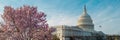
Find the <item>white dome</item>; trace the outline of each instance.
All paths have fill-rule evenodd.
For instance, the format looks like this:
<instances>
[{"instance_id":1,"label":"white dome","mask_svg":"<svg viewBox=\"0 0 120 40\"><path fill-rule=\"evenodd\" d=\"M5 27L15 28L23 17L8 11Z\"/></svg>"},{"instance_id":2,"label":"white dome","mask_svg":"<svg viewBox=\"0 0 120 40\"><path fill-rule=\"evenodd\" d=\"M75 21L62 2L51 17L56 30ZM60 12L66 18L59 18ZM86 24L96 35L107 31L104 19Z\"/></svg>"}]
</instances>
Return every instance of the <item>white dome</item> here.
<instances>
[{"instance_id":1,"label":"white dome","mask_svg":"<svg viewBox=\"0 0 120 40\"><path fill-rule=\"evenodd\" d=\"M84 12L80 17L78 21L78 25L93 25L93 22L91 18L88 14Z\"/></svg>"},{"instance_id":2,"label":"white dome","mask_svg":"<svg viewBox=\"0 0 120 40\"><path fill-rule=\"evenodd\" d=\"M81 28L83 28L83 30L90 30L88 31L94 30L94 25L92 20L90 16L91 15L88 15L86 11L86 7L84 5L84 10L78 21L77 25Z\"/></svg>"}]
</instances>

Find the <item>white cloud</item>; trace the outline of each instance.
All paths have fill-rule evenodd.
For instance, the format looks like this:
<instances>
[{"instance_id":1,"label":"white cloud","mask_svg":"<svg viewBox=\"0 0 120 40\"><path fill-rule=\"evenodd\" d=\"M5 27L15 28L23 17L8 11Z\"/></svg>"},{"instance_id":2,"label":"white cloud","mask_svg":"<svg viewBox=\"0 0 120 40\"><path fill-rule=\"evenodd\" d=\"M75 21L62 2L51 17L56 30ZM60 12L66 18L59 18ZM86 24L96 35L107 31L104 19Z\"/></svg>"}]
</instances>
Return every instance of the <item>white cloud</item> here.
<instances>
[{"instance_id":1,"label":"white cloud","mask_svg":"<svg viewBox=\"0 0 120 40\"><path fill-rule=\"evenodd\" d=\"M74 25L72 26L76 25L77 18L76 20L77 17L73 17L60 15L58 16L54 16L49 19L48 18L48 23L50 26L63 25Z\"/></svg>"},{"instance_id":2,"label":"white cloud","mask_svg":"<svg viewBox=\"0 0 120 40\"><path fill-rule=\"evenodd\" d=\"M95 16L97 17L94 17L94 21L95 25L96 25L98 26L95 26L95 29L98 30L102 31L107 34L117 34L119 31L119 26L118 28L119 24L119 20L120 20L118 17L120 16L119 13L119 11L116 11L120 9L115 9L112 7L108 6L108 7L97 12L95 13L99 13ZM99 26L97 25L102 25L102 28L98 27ZM117 30L112 30L115 29ZM114 10L114 11L113 12L113 10Z\"/></svg>"}]
</instances>

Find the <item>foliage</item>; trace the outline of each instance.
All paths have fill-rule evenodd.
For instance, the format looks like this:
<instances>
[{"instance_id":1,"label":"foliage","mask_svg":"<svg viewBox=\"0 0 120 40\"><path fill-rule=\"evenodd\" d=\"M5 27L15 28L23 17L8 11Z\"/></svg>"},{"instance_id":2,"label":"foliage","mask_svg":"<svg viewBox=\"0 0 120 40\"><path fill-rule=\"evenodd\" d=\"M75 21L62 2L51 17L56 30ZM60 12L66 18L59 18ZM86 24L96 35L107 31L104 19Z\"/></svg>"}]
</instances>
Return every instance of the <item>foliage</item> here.
<instances>
[{"instance_id":1,"label":"foliage","mask_svg":"<svg viewBox=\"0 0 120 40\"><path fill-rule=\"evenodd\" d=\"M5 6L4 8L4 12L2 16L3 20L4 18L5 24L1 26L3 27L0 29L0 40L51 40L51 35L52 37L51 32L52 34L52 29L49 28L47 23L45 22L47 22L45 17L47 16L42 12L38 12L37 9L37 7L29 6L24 5L23 7L17 8L15 9L10 6Z\"/></svg>"},{"instance_id":2,"label":"foliage","mask_svg":"<svg viewBox=\"0 0 120 40\"><path fill-rule=\"evenodd\" d=\"M56 36L58 35L53 35L52 40L61 40Z\"/></svg>"}]
</instances>

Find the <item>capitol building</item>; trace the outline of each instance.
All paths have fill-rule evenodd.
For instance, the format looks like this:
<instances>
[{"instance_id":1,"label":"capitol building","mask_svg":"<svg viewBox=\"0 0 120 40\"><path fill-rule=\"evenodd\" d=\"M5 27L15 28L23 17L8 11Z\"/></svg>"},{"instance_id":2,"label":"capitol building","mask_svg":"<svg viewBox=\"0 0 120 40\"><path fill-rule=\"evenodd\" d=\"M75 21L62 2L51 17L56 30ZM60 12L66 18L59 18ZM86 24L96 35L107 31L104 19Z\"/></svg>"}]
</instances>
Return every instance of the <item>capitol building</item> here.
<instances>
[{"instance_id":1,"label":"capitol building","mask_svg":"<svg viewBox=\"0 0 120 40\"><path fill-rule=\"evenodd\" d=\"M52 27L56 28L56 31L52 34L56 34L57 37L61 40L107 40L104 38L106 38L104 33L102 31L98 31L94 30L94 26L93 21L88 13L87 14L86 6L84 6L84 10L80 17L79 16L78 22L76 26L70 26L64 25L54 26Z\"/></svg>"}]
</instances>

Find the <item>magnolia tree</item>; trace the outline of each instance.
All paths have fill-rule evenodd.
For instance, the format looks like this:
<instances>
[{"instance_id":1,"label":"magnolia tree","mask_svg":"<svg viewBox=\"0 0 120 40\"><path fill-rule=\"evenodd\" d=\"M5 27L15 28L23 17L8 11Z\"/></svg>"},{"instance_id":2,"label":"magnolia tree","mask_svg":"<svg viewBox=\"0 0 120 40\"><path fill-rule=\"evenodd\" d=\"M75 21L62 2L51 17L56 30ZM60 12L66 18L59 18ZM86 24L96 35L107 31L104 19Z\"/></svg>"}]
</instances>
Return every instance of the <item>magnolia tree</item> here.
<instances>
[{"instance_id":1,"label":"magnolia tree","mask_svg":"<svg viewBox=\"0 0 120 40\"><path fill-rule=\"evenodd\" d=\"M52 35L51 34L53 30L50 28L49 28L47 23L46 22L46 17L45 19L46 15L42 12L38 12L36 7L26 6L25 6L18 8L15 9L9 6L5 6L4 8L4 12L2 16L3 20L4 18L5 24L1 26L3 27L0 29L0 40L51 40L52 38L51 39Z\"/></svg>"}]
</instances>

